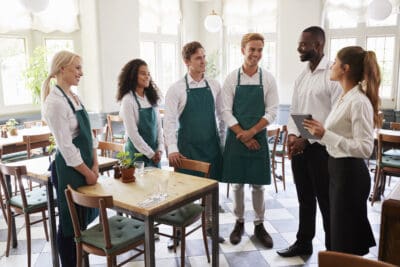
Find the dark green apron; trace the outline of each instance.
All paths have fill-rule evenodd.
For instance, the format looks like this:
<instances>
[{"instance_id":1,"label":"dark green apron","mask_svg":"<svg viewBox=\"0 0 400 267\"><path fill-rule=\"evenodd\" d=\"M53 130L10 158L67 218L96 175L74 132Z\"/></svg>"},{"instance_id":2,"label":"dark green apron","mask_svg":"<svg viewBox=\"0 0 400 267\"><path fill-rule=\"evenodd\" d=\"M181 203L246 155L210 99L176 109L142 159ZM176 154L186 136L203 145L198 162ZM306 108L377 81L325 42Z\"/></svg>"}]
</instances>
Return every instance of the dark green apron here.
<instances>
[{"instance_id":1,"label":"dark green apron","mask_svg":"<svg viewBox=\"0 0 400 267\"><path fill-rule=\"evenodd\" d=\"M211 90L207 81L205 79L206 87L191 89L189 87L187 79L187 75L185 75L186 89L187 99L185 107L179 119L180 126L178 132L178 149L181 154L190 159L211 163L211 168L209 177L216 180L220 180L222 173L222 156L219 137L216 124L214 99ZM199 173L181 170L178 171L198 176L199 176Z\"/></svg>"},{"instance_id":2,"label":"dark green apron","mask_svg":"<svg viewBox=\"0 0 400 267\"><path fill-rule=\"evenodd\" d=\"M139 134L150 147L156 152L158 148L158 129L156 113L153 107L146 108L142 108L135 93L134 91L133 94L138 106L139 115L139 119L138 128ZM134 157L134 153L140 153L134 146L129 137L125 145L125 151L129 151L132 161ZM156 164L150 159L145 156L137 157L136 161L145 161L145 166L149 166L160 167L160 163Z\"/></svg>"},{"instance_id":3,"label":"dark green apron","mask_svg":"<svg viewBox=\"0 0 400 267\"><path fill-rule=\"evenodd\" d=\"M57 194L60 223L64 237L73 236L74 233L71 219L67 204L64 190L66 189L68 184L73 188L76 189L81 186L87 185L86 181L84 176L73 168L74 167L67 166L65 160L59 150L56 152L55 162L58 179ZM93 164L93 143L89 118L88 114L82 104L82 110L76 111L73 105L62 89L57 86L57 87L63 94L66 98L77 119L80 131L78 136L74 138L72 142L80 151L83 161L90 169ZM96 218L99 210L79 207L81 227L82 229L86 229L87 225Z\"/></svg>"},{"instance_id":4,"label":"dark green apron","mask_svg":"<svg viewBox=\"0 0 400 267\"><path fill-rule=\"evenodd\" d=\"M254 137L262 147L258 150L249 150L240 140L236 139L236 134L229 128L227 136L223 159L224 159L223 182L233 183L267 185L271 182L269 150L267 142L266 129L256 134ZM240 68L238 74L238 79L233 104L233 115L237 120L242 129L247 130L258 123L265 113L265 108L262 78L262 69L259 74L260 85L240 85Z\"/></svg>"}]
</instances>

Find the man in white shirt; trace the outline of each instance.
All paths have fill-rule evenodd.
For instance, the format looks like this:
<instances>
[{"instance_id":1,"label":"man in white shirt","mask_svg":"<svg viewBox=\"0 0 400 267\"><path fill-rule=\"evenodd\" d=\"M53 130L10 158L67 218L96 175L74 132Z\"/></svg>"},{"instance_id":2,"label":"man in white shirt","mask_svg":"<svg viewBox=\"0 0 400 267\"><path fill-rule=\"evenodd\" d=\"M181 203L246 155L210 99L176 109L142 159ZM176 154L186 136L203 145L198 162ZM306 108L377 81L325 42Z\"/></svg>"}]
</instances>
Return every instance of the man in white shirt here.
<instances>
[{"instance_id":1,"label":"man in white shirt","mask_svg":"<svg viewBox=\"0 0 400 267\"><path fill-rule=\"evenodd\" d=\"M223 182L232 183L233 195L233 208L236 219L236 224L230 236L230 242L235 245L239 243L244 232L244 184L250 184L252 188L252 197L255 214L254 225L255 223L254 234L266 248L272 248L273 244L272 239L263 226L265 210L264 195L264 185L268 185L271 181L269 153L266 135L266 127L275 120L279 102L276 83L273 75L257 65L261 59L264 45L264 37L257 33L249 33L243 36L241 43L241 50L244 57L244 65L227 76L223 86L223 117L229 129L227 135L224 156Z\"/></svg>"},{"instance_id":2,"label":"man in white shirt","mask_svg":"<svg viewBox=\"0 0 400 267\"><path fill-rule=\"evenodd\" d=\"M325 246L328 251L330 248L330 234L329 197L328 155L325 146L321 145L318 140L307 140L301 137L299 132L292 118L289 118L288 127L289 136L288 141L289 156L292 160L292 168L299 204L299 228L296 236L297 240L294 244L285 249L276 252L283 257L289 257L312 254L313 249L312 244L312 240L315 235L316 206L318 201L323 220L323 224L325 233ZM342 91L339 83L330 80L330 62L323 52L325 41L325 33L320 27L314 26L306 29L302 32L298 46L298 51L302 62L309 62L305 69L295 81L294 90L292 99L291 112L296 113L311 114L313 118L323 123L326 119L332 108Z\"/></svg>"},{"instance_id":3,"label":"man in white shirt","mask_svg":"<svg viewBox=\"0 0 400 267\"><path fill-rule=\"evenodd\" d=\"M221 142L225 134L225 127L221 117L222 111L221 87L217 81L204 76L206 64L204 47L198 42L190 42L185 45L182 50L182 57L188 69L188 73L184 77L173 84L168 91L165 100L166 109L165 107L164 127L165 141L170 165L179 169L181 159L185 158L207 162L211 163L210 178L220 180L222 173L222 159ZM211 199L207 197L206 204L207 222L208 228L207 233L211 234L210 224L211 216ZM182 172L197 175L196 173L180 170ZM168 248L173 248L173 243L170 242ZM220 237L219 241L224 243L224 239Z\"/></svg>"}]
</instances>

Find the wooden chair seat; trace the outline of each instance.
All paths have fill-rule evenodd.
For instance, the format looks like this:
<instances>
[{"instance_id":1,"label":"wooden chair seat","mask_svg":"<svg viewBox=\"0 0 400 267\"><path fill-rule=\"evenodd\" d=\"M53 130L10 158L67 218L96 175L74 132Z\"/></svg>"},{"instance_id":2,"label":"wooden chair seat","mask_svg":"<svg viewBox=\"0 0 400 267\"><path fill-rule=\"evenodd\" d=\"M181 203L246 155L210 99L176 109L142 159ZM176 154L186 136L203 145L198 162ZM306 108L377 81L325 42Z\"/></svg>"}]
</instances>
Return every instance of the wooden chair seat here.
<instances>
[{"instance_id":1,"label":"wooden chair seat","mask_svg":"<svg viewBox=\"0 0 400 267\"><path fill-rule=\"evenodd\" d=\"M172 211L157 218L157 221L160 223L170 225L174 225L178 227L184 227L190 225L195 222L199 220L204 210L204 208L200 205L193 203L191 203Z\"/></svg>"},{"instance_id":2,"label":"wooden chair seat","mask_svg":"<svg viewBox=\"0 0 400 267\"><path fill-rule=\"evenodd\" d=\"M385 262L368 259L358 256L350 254L343 253L331 251L321 251L318 255L318 266L321 267L378 267L394 267L396 266Z\"/></svg>"}]
</instances>

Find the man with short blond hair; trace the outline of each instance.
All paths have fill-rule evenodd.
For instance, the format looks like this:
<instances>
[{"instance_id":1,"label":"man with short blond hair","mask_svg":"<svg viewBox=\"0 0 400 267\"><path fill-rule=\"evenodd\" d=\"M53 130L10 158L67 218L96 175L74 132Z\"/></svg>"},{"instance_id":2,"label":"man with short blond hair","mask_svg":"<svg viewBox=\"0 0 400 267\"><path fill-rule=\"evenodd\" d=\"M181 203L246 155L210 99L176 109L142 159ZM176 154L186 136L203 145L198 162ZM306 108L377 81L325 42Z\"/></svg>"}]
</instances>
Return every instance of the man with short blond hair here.
<instances>
[{"instance_id":1,"label":"man with short blond hair","mask_svg":"<svg viewBox=\"0 0 400 267\"><path fill-rule=\"evenodd\" d=\"M250 184L252 188L252 200L256 217L254 221L254 234L265 247L273 248L273 240L263 226L265 210L264 195L264 185L270 184L271 180L270 169L269 152L266 135L266 127L275 120L279 101L275 79L269 72L259 67L258 63L261 59L264 45L264 37L258 33L248 33L242 37L241 50L245 60L242 67L234 71L227 76L223 86L223 117L229 129L227 134L224 155L223 182L232 183L233 195L233 207L236 218L236 224L230 236L231 243L235 245L239 243L244 232L244 184Z\"/></svg>"}]
</instances>

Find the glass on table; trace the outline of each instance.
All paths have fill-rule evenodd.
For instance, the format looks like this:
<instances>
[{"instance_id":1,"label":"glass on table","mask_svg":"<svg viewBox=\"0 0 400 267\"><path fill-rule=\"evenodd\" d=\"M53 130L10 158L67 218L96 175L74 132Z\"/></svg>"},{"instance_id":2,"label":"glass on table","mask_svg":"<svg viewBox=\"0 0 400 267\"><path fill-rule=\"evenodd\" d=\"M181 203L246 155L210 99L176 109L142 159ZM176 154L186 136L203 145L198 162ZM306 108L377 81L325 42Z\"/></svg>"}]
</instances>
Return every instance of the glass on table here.
<instances>
[{"instance_id":1,"label":"glass on table","mask_svg":"<svg viewBox=\"0 0 400 267\"><path fill-rule=\"evenodd\" d=\"M135 174L139 176L139 177L143 176L144 172L144 161L136 161L134 162L135 170Z\"/></svg>"}]
</instances>

